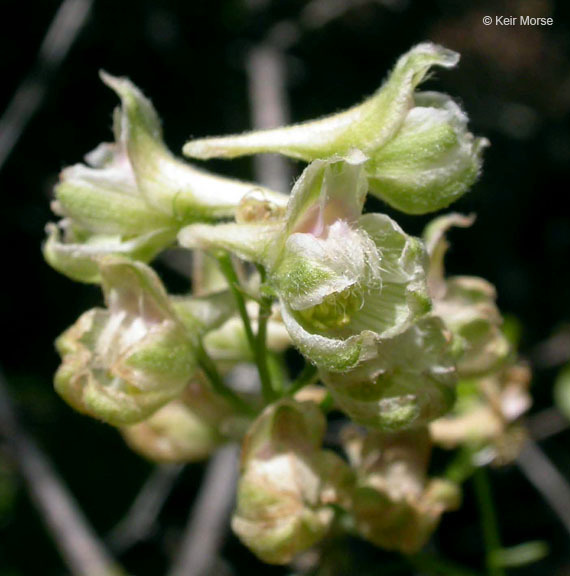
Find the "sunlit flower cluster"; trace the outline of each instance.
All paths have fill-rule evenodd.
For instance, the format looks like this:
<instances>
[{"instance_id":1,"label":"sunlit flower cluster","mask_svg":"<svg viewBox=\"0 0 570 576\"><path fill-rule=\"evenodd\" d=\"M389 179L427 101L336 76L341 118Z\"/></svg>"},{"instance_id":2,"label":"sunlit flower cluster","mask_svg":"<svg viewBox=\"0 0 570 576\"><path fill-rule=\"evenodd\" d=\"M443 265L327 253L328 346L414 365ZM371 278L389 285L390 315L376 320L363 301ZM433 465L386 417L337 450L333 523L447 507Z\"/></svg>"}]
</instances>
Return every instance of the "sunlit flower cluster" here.
<instances>
[{"instance_id":1,"label":"sunlit flower cluster","mask_svg":"<svg viewBox=\"0 0 570 576\"><path fill-rule=\"evenodd\" d=\"M266 131L188 141L184 154L200 159L276 152L308 163L287 195L206 172L172 155L163 143L159 118L151 104L130 81L103 74L102 79L122 100L114 115L114 144L102 144L81 163L63 170L52 207L61 220L49 226L43 255L54 268L74 280L101 285L107 307L87 311L56 342L63 361L54 379L57 392L76 410L117 427L133 451L159 462L187 462L204 459L225 442L243 442L233 530L246 546L267 563L286 564L341 526L379 546L411 555L425 545L444 512L460 505L460 486L441 469L434 478L427 473L433 448L467 450L472 466L511 461L525 438L517 419L529 408L529 371L517 362L515 350L503 332L494 286L481 278L445 275L443 262L450 226L469 227L475 219L457 214L440 215L428 225L422 238L411 236L388 214L364 211L368 194L407 214L426 214L445 208L468 191L480 172L486 140L470 134L463 109L445 94L417 90L432 68L453 68L459 55L427 42L403 55L383 85L363 103L323 119ZM175 248L193 253L192 285L187 295L170 295L149 262ZM336 443L326 433L330 411L347 420ZM284 353L293 347L306 364L299 376L289 372ZM251 367L246 380L237 376L245 365Z\"/></svg>"}]
</instances>

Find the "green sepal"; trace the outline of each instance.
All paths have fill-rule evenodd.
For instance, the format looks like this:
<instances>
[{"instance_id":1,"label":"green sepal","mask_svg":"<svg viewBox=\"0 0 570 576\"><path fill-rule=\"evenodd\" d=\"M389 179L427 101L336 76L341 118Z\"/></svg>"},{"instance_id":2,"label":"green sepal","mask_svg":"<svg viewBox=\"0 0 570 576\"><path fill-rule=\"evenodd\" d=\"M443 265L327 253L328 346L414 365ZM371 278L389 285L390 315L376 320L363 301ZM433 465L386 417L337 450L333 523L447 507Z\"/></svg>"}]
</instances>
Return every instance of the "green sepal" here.
<instances>
[{"instance_id":1,"label":"green sepal","mask_svg":"<svg viewBox=\"0 0 570 576\"><path fill-rule=\"evenodd\" d=\"M475 138L467 130L467 118L458 105L443 94L426 92L414 95L415 105L410 111L396 136L371 156L367 169L371 193L398 210L410 214L424 214L445 208L458 199L473 185L480 173L482 162L482 151L488 144L487 139Z\"/></svg>"},{"instance_id":2,"label":"green sepal","mask_svg":"<svg viewBox=\"0 0 570 576\"><path fill-rule=\"evenodd\" d=\"M146 263L150 262L163 250L174 243L176 239L176 229L169 228L156 230L130 239L122 239L117 236L90 235L66 226L62 227L52 223L46 227L48 235L42 249L44 257L48 264L61 273L76 281L87 283L101 283L101 277L98 262L102 257L113 256L119 256Z\"/></svg>"},{"instance_id":3,"label":"green sepal","mask_svg":"<svg viewBox=\"0 0 570 576\"><path fill-rule=\"evenodd\" d=\"M450 411L455 399L455 368L450 348L450 336L440 319L426 316L401 334L387 339L378 341L373 356L352 369L339 372L320 369L321 378L331 392L337 405L356 423L370 428L393 431L424 425Z\"/></svg>"}]
</instances>

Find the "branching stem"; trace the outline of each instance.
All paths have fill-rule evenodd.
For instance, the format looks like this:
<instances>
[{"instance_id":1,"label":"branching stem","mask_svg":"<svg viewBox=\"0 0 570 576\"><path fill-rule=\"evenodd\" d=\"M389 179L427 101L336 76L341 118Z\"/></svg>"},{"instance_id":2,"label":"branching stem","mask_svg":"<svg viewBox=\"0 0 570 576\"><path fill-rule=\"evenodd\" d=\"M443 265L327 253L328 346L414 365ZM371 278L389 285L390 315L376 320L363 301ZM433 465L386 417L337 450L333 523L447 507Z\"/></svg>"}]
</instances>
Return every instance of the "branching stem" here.
<instances>
[{"instance_id":1,"label":"branching stem","mask_svg":"<svg viewBox=\"0 0 570 576\"><path fill-rule=\"evenodd\" d=\"M254 409L237 394L231 389L227 387L215 364L205 349L200 339L197 344L197 352L199 363L211 384L215 392L222 396L238 410L249 415L255 415Z\"/></svg>"},{"instance_id":2,"label":"branching stem","mask_svg":"<svg viewBox=\"0 0 570 576\"><path fill-rule=\"evenodd\" d=\"M263 298L259 308L258 333L254 335L247 309L244 294L240 287L240 282L230 257L228 253L218 258L221 270L226 278L237 305L239 313L243 323L249 346L253 353L261 384L262 392L265 401L269 403L273 401L277 398L277 394L272 385L267 363L266 339L267 321L270 312L271 300L267 298Z\"/></svg>"}]
</instances>

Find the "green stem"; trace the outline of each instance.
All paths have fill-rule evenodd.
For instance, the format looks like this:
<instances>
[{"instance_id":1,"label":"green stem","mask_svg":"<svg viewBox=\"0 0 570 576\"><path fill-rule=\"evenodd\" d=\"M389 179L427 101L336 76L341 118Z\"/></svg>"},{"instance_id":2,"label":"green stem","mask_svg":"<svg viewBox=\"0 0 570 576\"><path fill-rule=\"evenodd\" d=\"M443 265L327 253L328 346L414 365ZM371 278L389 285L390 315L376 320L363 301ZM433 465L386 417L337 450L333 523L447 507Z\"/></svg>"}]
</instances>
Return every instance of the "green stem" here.
<instances>
[{"instance_id":1,"label":"green stem","mask_svg":"<svg viewBox=\"0 0 570 576\"><path fill-rule=\"evenodd\" d=\"M334 398L333 397L330 392L330 391L327 390L326 394L322 401L320 402L319 406L321 410L325 415L329 413L335 406Z\"/></svg>"},{"instance_id":2,"label":"green stem","mask_svg":"<svg viewBox=\"0 0 570 576\"><path fill-rule=\"evenodd\" d=\"M254 352L262 385L262 389L267 400L271 401L282 395L282 390L276 390L276 384L272 381L267 362L267 327L269 318L271 314L272 301L273 299L262 294L259 305L258 320L258 328L255 343L255 350ZM260 274L261 286L263 288L266 278L266 274L265 269L261 266L256 266ZM266 395L266 388L271 393ZM265 381L265 388L263 385Z\"/></svg>"},{"instance_id":3,"label":"green stem","mask_svg":"<svg viewBox=\"0 0 570 576\"><path fill-rule=\"evenodd\" d=\"M416 568L428 574L432 574L436 576L450 575L451 576L480 576L472 570L456 564L446 559L430 555L423 553L407 557L410 563Z\"/></svg>"},{"instance_id":4,"label":"green stem","mask_svg":"<svg viewBox=\"0 0 570 576\"><path fill-rule=\"evenodd\" d=\"M297 377L291 384L287 390L287 396L294 396L299 390L308 385L316 383L318 380L318 375L317 368L313 365L307 362L300 373Z\"/></svg>"},{"instance_id":5,"label":"green stem","mask_svg":"<svg viewBox=\"0 0 570 576\"><path fill-rule=\"evenodd\" d=\"M457 484L462 484L470 478L474 473L476 469L475 465L473 463L473 450L469 448L460 448L456 453L453 459L446 469L444 474L447 479Z\"/></svg>"},{"instance_id":6,"label":"green stem","mask_svg":"<svg viewBox=\"0 0 570 576\"><path fill-rule=\"evenodd\" d=\"M257 337L254 335L247 309L243 293L240 287L240 282L230 257L228 253L218 258L220 268L228 283L233 296L236 302L240 316L242 320L250 349L252 350L259 374L263 396L266 402L270 402L276 399L277 396L272 386L268 367L265 346L267 316L262 322L262 310L267 307L267 304L260 304L259 318L261 333L259 329Z\"/></svg>"},{"instance_id":7,"label":"green stem","mask_svg":"<svg viewBox=\"0 0 570 576\"><path fill-rule=\"evenodd\" d=\"M480 512L482 529L486 552L486 565L489 576L505 576L506 572L503 569L495 560L501 549L500 538L497 519L492 497L491 487L487 473L484 468L479 467L475 471L473 477L475 490Z\"/></svg>"},{"instance_id":8,"label":"green stem","mask_svg":"<svg viewBox=\"0 0 570 576\"><path fill-rule=\"evenodd\" d=\"M237 394L225 385L223 379L213 361L204 347L200 339L197 344L197 353L200 366L206 375L216 393L223 397L239 411L248 415L253 416L256 414L255 410Z\"/></svg>"}]
</instances>

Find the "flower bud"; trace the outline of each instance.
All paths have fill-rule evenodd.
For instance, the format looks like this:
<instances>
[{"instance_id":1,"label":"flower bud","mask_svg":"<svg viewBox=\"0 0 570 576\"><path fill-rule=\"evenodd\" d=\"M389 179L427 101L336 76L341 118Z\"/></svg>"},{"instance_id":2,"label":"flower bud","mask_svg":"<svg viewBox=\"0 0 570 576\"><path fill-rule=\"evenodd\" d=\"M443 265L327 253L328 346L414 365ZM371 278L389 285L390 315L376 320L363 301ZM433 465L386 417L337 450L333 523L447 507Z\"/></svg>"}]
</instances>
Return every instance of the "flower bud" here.
<instances>
[{"instance_id":1,"label":"flower bud","mask_svg":"<svg viewBox=\"0 0 570 576\"><path fill-rule=\"evenodd\" d=\"M445 236L447 230L454 225L465 227L471 225L473 218L464 217L458 214L450 214L436 219L427 227L424 236L430 257L429 280L428 284L433 300L433 314L442 318L453 334L457 355L458 374L462 377L469 377L483 375L499 368L512 352L510 344L501 330L502 318L496 304L496 293L494 287L483 279L475 277L459 276L445 279L443 261L448 246Z\"/></svg>"},{"instance_id":2,"label":"flower bud","mask_svg":"<svg viewBox=\"0 0 570 576\"><path fill-rule=\"evenodd\" d=\"M301 552L309 548L324 537L334 517L332 505L342 500L342 494L351 483L352 477L347 465L334 454L320 449L325 429L325 420L318 407L311 403L298 403L291 400L283 400L266 409L252 425L243 442L240 479L238 484L237 507L232 522L232 528L241 540L263 561L274 564L286 564Z\"/></svg>"},{"instance_id":3,"label":"flower bud","mask_svg":"<svg viewBox=\"0 0 570 576\"><path fill-rule=\"evenodd\" d=\"M467 118L458 105L445 95L431 92L415 93L415 89L424 79L433 65L451 69L458 63L459 55L434 44L424 43L416 46L400 58L388 79L375 94L360 104L340 113L317 120L281 128L225 137L208 138L188 142L183 149L185 154L195 158L232 157L249 154L276 152L307 161L348 154L352 150L360 150L367 157L366 172L371 192L394 207L408 213L419 214L441 209L457 199L473 184L480 170L482 148L488 143L483 139L475 139L467 130Z\"/></svg>"},{"instance_id":4,"label":"flower bud","mask_svg":"<svg viewBox=\"0 0 570 576\"><path fill-rule=\"evenodd\" d=\"M283 321L293 342L310 361L329 370L344 371L375 354L375 341L401 332L430 308L425 279L425 256L421 242L406 235L396 223L385 215L375 214L361 215L366 189L361 155L353 154L345 160L315 161L304 172L293 189L285 216L281 221L263 221L245 224L193 225L183 229L179 235L180 244L188 248L231 250L239 256L264 264L268 272L268 285L279 297Z\"/></svg>"},{"instance_id":5,"label":"flower bud","mask_svg":"<svg viewBox=\"0 0 570 576\"><path fill-rule=\"evenodd\" d=\"M420 320L401 334L378 342L374 356L351 370L340 373L320 369L321 378L331 392L336 403L355 423L371 428L393 431L424 425L449 411L455 399L455 368L450 349L450 337L443 324L438 318L428 317Z\"/></svg>"},{"instance_id":6,"label":"flower bud","mask_svg":"<svg viewBox=\"0 0 570 576\"><path fill-rule=\"evenodd\" d=\"M180 397L165 405L143 422L121 428L121 432L126 442L135 452L155 462L193 462L207 458L224 440L224 429L223 422L232 418L231 409L223 399L213 393L202 375L198 373L183 392Z\"/></svg>"},{"instance_id":7,"label":"flower bud","mask_svg":"<svg viewBox=\"0 0 570 576\"><path fill-rule=\"evenodd\" d=\"M343 430L344 443L357 474L357 481L352 496L352 509L357 529L362 536L378 546L408 554L415 553L423 547L437 526L443 511L458 507L460 496L458 486L442 479L427 479L427 472L431 446L426 428L394 434L371 432L365 435L352 428Z\"/></svg>"},{"instance_id":8,"label":"flower bud","mask_svg":"<svg viewBox=\"0 0 570 576\"><path fill-rule=\"evenodd\" d=\"M216 430L194 414L191 407L178 400L174 400L160 409L144 421L121 429L124 438L131 449L152 461L162 463L179 463L199 461L208 457L220 443L220 438Z\"/></svg>"},{"instance_id":9,"label":"flower bud","mask_svg":"<svg viewBox=\"0 0 570 576\"><path fill-rule=\"evenodd\" d=\"M370 158L368 169L371 193L398 210L410 214L424 214L445 208L458 199L474 184L480 172L482 161L482 152L489 144L485 138L475 138L467 129L467 116L455 102L446 95L434 92L414 94L414 106L408 113L396 136Z\"/></svg>"},{"instance_id":10,"label":"flower bud","mask_svg":"<svg viewBox=\"0 0 570 576\"><path fill-rule=\"evenodd\" d=\"M56 346L63 360L55 378L56 391L76 410L117 426L132 424L141 421L180 394L197 369L192 345L182 324L176 316L160 281L154 272L143 264L114 257L106 257L99 262L107 309L93 309L82 315L77 322L58 339Z\"/></svg>"}]
</instances>

